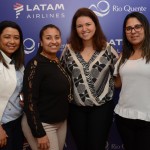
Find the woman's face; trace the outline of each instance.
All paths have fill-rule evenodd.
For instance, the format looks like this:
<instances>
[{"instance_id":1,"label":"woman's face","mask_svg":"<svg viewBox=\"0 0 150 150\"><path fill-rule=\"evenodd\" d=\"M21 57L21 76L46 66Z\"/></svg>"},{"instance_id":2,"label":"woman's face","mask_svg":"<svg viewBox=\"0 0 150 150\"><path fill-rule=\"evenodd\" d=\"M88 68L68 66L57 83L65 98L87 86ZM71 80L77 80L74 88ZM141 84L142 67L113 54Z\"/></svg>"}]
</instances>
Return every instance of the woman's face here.
<instances>
[{"instance_id":1,"label":"woman's face","mask_svg":"<svg viewBox=\"0 0 150 150\"><path fill-rule=\"evenodd\" d=\"M76 29L79 36L83 41L91 41L95 33L96 29L95 23L93 21L90 17L84 16L82 16L78 18L76 22Z\"/></svg>"},{"instance_id":2,"label":"woman's face","mask_svg":"<svg viewBox=\"0 0 150 150\"><path fill-rule=\"evenodd\" d=\"M141 48L139 47L141 46L144 39L145 38L144 29L140 21L136 18L129 18L127 21L126 26L125 33L126 31L126 36L128 40L133 46L133 47L137 48Z\"/></svg>"},{"instance_id":3,"label":"woman's face","mask_svg":"<svg viewBox=\"0 0 150 150\"><path fill-rule=\"evenodd\" d=\"M57 53L60 48L61 44L61 36L59 31L55 28L47 28L43 33L43 34L41 42L41 46L43 47L43 51L48 55L49 55L53 54L52 55Z\"/></svg>"},{"instance_id":4,"label":"woman's face","mask_svg":"<svg viewBox=\"0 0 150 150\"><path fill-rule=\"evenodd\" d=\"M6 27L3 31L0 36L0 49L9 57L11 57L13 53L17 50L18 50L18 49L20 45L20 35L18 30L14 28L10 27Z\"/></svg>"}]
</instances>

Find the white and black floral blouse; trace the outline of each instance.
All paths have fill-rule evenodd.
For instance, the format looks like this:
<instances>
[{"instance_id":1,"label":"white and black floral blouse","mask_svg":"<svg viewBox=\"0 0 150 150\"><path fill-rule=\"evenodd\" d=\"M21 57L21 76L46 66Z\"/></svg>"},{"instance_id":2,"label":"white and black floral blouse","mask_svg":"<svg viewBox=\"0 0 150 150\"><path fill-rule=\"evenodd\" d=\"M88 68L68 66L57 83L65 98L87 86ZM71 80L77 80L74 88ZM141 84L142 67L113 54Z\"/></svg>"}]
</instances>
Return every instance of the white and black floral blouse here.
<instances>
[{"instance_id":1,"label":"white and black floral blouse","mask_svg":"<svg viewBox=\"0 0 150 150\"><path fill-rule=\"evenodd\" d=\"M62 54L61 58L61 62L63 66L68 72L71 76L73 84L73 93L74 99L72 102L77 105L82 106L99 106L107 102L108 101L112 100L113 95L114 91L113 72L114 64L116 63L118 56L117 52L114 49L111 45L107 44L107 46L104 50L100 52L96 51L95 52L89 61L90 62L85 62L80 53L79 52L75 52L71 49L70 45L67 44Z\"/></svg>"}]
</instances>

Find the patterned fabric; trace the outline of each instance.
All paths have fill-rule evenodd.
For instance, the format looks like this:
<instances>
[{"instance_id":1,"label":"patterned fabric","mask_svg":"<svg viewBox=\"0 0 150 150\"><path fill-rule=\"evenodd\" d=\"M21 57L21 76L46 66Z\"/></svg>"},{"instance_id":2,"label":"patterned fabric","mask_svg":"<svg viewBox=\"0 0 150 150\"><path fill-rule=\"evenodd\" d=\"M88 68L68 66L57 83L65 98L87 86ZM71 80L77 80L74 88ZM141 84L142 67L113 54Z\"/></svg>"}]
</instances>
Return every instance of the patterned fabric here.
<instances>
[{"instance_id":1,"label":"patterned fabric","mask_svg":"<svg viewBox=\"0 0 150 150\"><path fill-rule=\"evenodd\" d=\"M74 85L73 89L74 99L72 102L80 106L92 106L94 105L99 106L107 102L108 101L112 100L113 94L114 89L113 74L114 65L117 60L118 56L117 52L113 49L113 47L108 44L107 45L106 49L100 52L96 51L88 62L85 61L79 52L75 52L71 49L70 45L66 45L61 57L61 62L63 66L68 72L71 75L73 84Z\"/></svg>"}]
</instances>

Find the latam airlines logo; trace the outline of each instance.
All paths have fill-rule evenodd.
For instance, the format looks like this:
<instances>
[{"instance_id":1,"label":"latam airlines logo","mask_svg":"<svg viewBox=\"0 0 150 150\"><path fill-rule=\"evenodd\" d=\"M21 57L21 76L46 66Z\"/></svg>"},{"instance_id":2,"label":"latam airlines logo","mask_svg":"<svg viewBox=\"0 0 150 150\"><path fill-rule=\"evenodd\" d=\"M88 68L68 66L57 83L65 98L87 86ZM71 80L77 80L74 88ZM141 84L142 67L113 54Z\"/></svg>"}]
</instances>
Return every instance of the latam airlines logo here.
<instances>
[{"instance_id":1,"label":"latam airlines logo","mask_svg":"<svg viewBox=\"0 0 150 150\"><path fill-rule=\"evenodd\" d=\"M97 16L102 17L106 16L110 11L110 4L105 0L101 0L96 4L98 5L93 4L89 6L91 7L89 7L92 11L93 9L93 11Z\"/></svg>"},{"instance_id":2,"label":"latam airlines logo","mask_svg":"<svg viewBox=\"0 0 150 150\"><path fill-rule=\"evenodd\" d=\"M24 9L24 6L22 4L18 3L15 3L17 4L13 4L15 5L13 6L16 13L16 19L18 19L20 14L20 11L21 13Z\"/></svg>"},{"instance_id":3,"label":"latam airlines logo","mask_svg":"<svg viewBox=\"0 0 150 150\"><path fill-rule=\"evenodd\" d=\"M16 19L18 19L20 14L24 9L25 11L24 16L26 16L26 19L40 19L57 18L65 18L65 8L64 4L60 3L53 4L49 3L47 4L43 3L31 5L31 4L24 5L16 2L16 4L14 4L14 9L16 12Z\"/></svg>"}]
</instances>

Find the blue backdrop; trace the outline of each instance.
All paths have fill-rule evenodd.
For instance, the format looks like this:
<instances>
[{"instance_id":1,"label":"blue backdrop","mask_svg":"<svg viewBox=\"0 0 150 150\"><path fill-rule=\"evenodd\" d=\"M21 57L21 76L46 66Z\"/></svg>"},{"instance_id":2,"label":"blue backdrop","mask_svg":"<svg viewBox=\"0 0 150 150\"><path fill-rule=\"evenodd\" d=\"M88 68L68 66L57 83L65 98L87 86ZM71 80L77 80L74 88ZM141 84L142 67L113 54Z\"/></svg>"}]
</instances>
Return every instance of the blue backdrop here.
<instances>
[{"instance_id":1,"label":"blue backdrop","mask_svg":"<svg viewBox=\"0 0 150 150\"><path fill-rule=\"evenodd\" d=\"M121 52L122 40L122 24L124 19L127 14L134 11L138 11L142 13L150 20L150 0L1 0L0 9L0 21L5 20L11 20L17 22L21 27L23 31L24 37L24 43L26 56L25 60L26 64L36 53L39 43L39 38L38 38L41 27L47 24L52 23L56 25L61 29L62 33L62 45L60 50L58 56L60 55L66 43L70 31L71 21L72 17L77 9L81 7L87 7L91 9L95 12L99 19L101 25L106 36L108 40L114 47L118 52ZM115 119L114 121L106 147L106 150L123 150L123 146L115 126ZM65 150L76 150L75 145L71 136L69 129L68 128L68 133L66 141ZM116 90L114 99L117 103L119 90Z\"/></svg>"}]
</instances>

